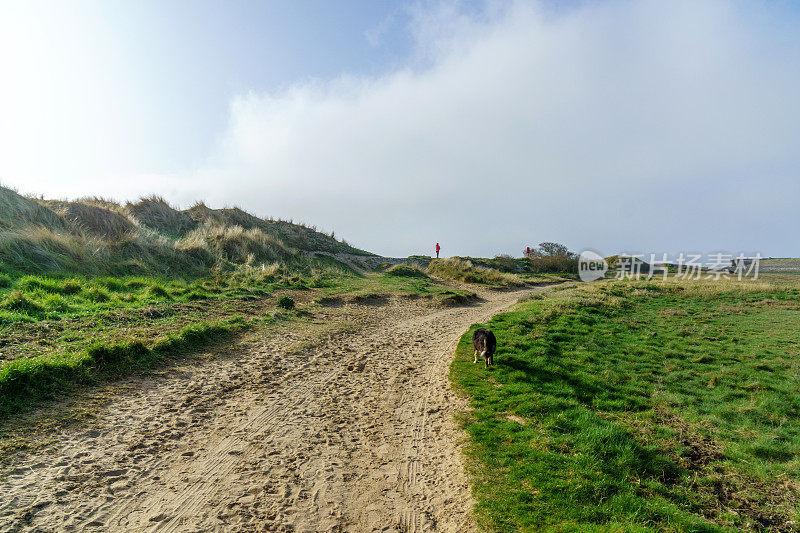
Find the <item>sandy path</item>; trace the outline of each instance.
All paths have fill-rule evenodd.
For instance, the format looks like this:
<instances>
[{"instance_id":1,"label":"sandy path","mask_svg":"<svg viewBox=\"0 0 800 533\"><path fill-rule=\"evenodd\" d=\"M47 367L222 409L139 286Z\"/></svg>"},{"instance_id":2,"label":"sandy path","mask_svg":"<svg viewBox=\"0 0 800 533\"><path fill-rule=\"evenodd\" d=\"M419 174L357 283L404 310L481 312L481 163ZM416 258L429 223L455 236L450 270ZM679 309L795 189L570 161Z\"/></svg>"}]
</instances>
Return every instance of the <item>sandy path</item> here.
<instances>
[{"instance_id":1,"label":"sandy path","mask_svg":"<svg viewBox=\"0 0 800 533\"><path fill-rule=\"evenodd\" d=\"M448 369L457 340L472 323L484 321L516 301L522 292L483 293L484 301L471 307L435 309L422 301L392 299L373 306L349 305L315 312L315 325L300 332L279 332L240 343L235 355L174 367L162 375L122 382L120 396L101 409L97 423L64 431L53 446L18 457L0 479L0 530L258 531L470 531L471 499L457 443L461 436L453 421L453 413L466 405L449 390Z\"/></svg>"}]
</instances>

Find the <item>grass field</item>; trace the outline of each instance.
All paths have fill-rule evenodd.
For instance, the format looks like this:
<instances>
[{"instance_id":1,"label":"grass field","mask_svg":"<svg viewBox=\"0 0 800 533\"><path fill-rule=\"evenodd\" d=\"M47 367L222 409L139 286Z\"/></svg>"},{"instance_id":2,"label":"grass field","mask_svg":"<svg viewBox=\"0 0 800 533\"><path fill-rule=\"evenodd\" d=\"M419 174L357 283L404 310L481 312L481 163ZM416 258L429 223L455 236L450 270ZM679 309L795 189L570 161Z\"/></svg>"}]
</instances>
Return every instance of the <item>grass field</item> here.
<instances>
[{"instance_id":1,"label":"grass field","mask_svg":"<svg viewBox=\"0 0 800 533\"><path fill-rule=\"evenodd\" d=\"M800 274L800 258L768 258L760 260L760 266L759 271L765 273L779 273L783 272L787 273Z\"/></svg>"},{"instance_id":2,"label":"grass field","mask_svg":"<svg viewBox=\"0 0 800 533\"><path fill-rule=\"evenodd\" d=\"M511 531L797 531L800 493L800 282L780 282L659 282L607 281L554 292L544 298L523 303L487 324L497 334L499 346L493 370L472 364L471 332L463 336L450 372L454 385L471 399L473 410L462 420L471 437L468 454L479 521L490 530Z\"/></svg>"}]
</instances>

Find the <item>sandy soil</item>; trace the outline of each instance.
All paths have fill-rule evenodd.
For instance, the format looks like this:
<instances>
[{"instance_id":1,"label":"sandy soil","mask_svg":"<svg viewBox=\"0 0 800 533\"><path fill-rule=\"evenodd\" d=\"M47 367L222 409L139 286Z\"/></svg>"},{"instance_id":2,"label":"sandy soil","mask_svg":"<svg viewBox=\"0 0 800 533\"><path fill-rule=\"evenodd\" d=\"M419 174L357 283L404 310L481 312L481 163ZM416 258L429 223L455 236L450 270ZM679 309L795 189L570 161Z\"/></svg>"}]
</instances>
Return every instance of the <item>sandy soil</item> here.
<instances>
[{"instance_id":1,"label":"sandy soil","mask_svg":"<svg viewBox=\"0 0 800 533\"><path fill-rule=\"evenodd\" d=\"M130 531L469 531L474 528L470 518L472 503L458 443L463 437L452 416L467 405L450 390L447 372L457 340L472 323L482 322L515 302L524 292L484 292L480 304L455 308L432 308L427 301L391 298L364 305L347 304L314 311L313 325L290 326L239 342L231 353L207 360L178 364L159 375L135 378L114 385L117 396L99 409L97 422L73 424L59 433L52 444L19 454L0 475L0 530L39 531L125 530Z\"/></svg>"}]
</instances>

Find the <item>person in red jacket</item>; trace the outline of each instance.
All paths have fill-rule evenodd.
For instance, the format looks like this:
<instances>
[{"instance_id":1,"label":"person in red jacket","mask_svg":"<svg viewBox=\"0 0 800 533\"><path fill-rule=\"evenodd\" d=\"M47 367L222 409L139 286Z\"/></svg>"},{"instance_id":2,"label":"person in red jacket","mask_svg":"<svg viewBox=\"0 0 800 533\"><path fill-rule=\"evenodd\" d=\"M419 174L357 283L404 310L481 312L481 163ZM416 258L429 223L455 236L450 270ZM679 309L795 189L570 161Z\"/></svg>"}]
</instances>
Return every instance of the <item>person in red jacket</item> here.
<instances>
[{"instance_id":1,"label":"person in red jacket","mask_svg":"<svg viewBox=\"0 0 800 533\"><path fill-rule=\"evenodd\" d=\"M439 257L440 247L439 243L437 242L435 246L436 257L438 258Z\"/></svg>"}]
</instances>

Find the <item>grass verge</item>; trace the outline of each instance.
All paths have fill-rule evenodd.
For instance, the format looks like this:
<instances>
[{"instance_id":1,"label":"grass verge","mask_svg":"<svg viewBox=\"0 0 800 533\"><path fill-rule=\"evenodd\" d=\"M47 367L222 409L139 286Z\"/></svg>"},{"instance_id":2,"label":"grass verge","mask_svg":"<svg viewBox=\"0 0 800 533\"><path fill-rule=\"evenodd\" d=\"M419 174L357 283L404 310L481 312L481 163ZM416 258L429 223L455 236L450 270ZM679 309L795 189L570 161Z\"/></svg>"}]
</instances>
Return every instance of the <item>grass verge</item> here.
<instances>
[{"instance_id":1,"label":"grass verge","mask_svg":"<svg viewBox=\"0 0 800 533\"><path fill-rule=\"evenodd\" d=\"M167 358L210 343L222 340L246 328L249 324L241 317L236 316L213 323L202 322L188 326L173 334L163 336L150 346L145 345L141 340L133 339L111 343L98 343L80 352L17 359L4 363L0 369L0 419L6 418L9 414L25 410L43 400L51 398L72 388L122 376L135 370L146 369Z\"/></svg>"},{"instance_id":2,"label":"grass verge","mask_svg":"<svg viewBox=\"0 0 800 533\"><path fill-rule=\"evenodd\" d=\"M470 397L472 408L461 420L471 437L468 454L478 521L488 529L503 531L796 531L800 512L800 389L796 386L800 370L800 288L798 284L686 282L606 282L550 293L548 297L526 301L509 313L496 316L487 324L499 337L495 370L472 364L471 330L461 339L450 373L455 387Z\"/></svg>"},{"instance_id":3,"label":"grass verge","mask_svg":"<svg viewBox=\"0 0 800 533\"><path fill-rule=\"evenodd\" d=\"M262 268L240 268L233 272L217 272L209 276L187 280L154 276L91 277L73 276L68 277L25 275L0 277L0 328L16 323L27 323L96 316L104 312L139 308L167 303L183 303L212 300L260 298L282 289L306 289L323 286L348 274L330 269L313 270L308 273L297 272L279 264Z\"/></svg>"}]
</instances>

